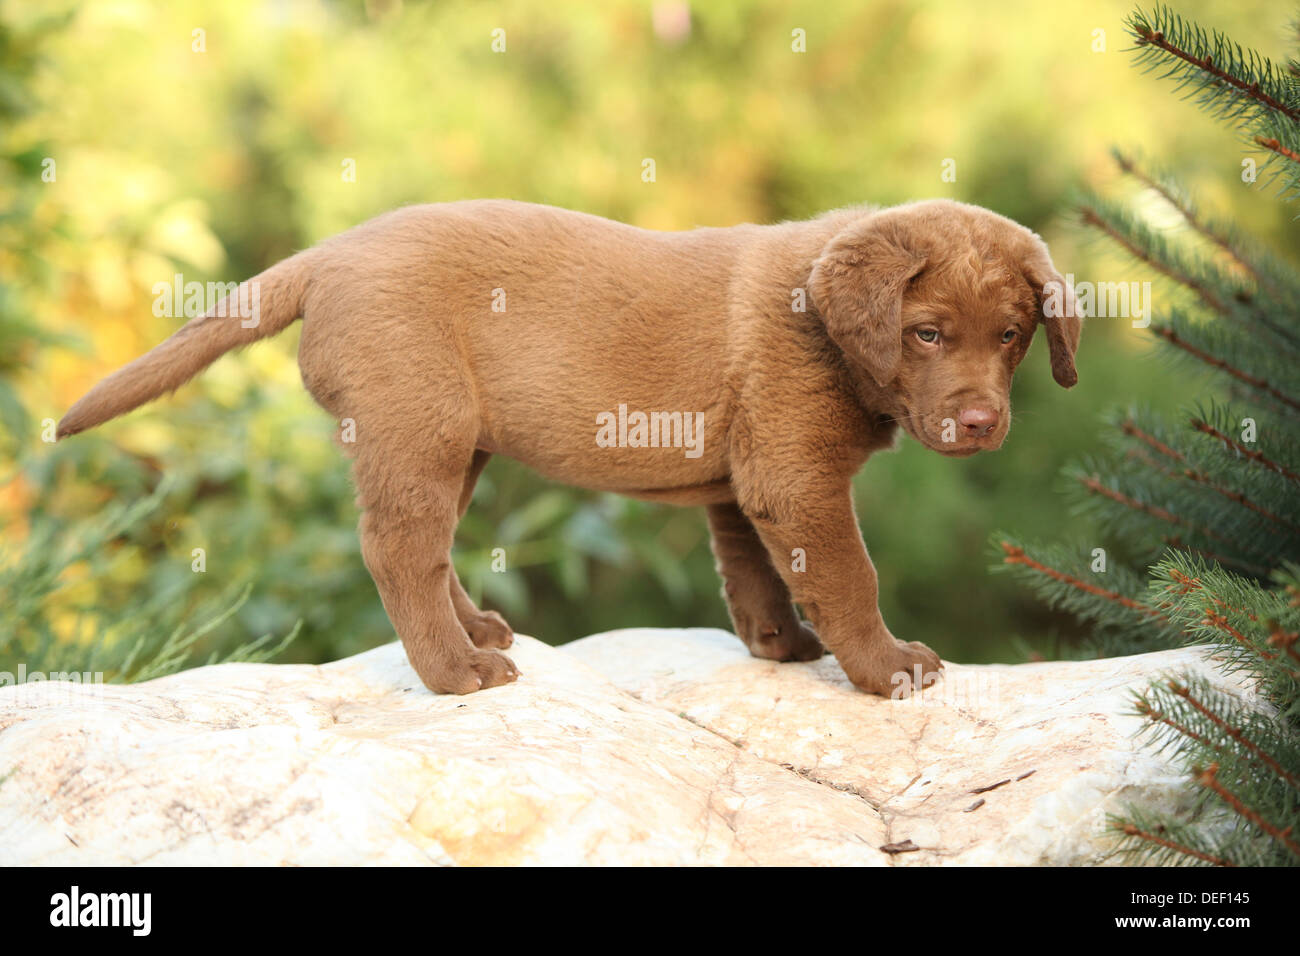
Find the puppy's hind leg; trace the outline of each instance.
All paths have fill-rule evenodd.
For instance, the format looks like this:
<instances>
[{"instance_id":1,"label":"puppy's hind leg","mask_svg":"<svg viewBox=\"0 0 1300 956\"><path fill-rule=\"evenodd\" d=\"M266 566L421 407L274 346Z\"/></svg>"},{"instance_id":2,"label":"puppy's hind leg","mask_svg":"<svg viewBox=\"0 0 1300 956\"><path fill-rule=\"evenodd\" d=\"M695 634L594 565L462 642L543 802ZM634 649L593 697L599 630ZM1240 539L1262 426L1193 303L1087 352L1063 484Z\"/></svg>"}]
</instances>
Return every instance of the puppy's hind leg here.
<instances>
[{"instance_id":1,"label":"puppy's hind leg","mask_svg":"<svg viewBox=\"0 0 1300 956\"><path fill-rule=\"evenodd\" d=\"M509 648L513 642L513 630L498 612L480 610L463 587L453 566L449 574L450 597L456 616L474 644L481 648ZM458 507L458 519L463 518L469 506L477 480L492 453L477 448L465 475Z\"/></svg>"},{"instance_id":2,"label":"puppy's hind leg","mask_svg":"<svg viewBox=\"0 0 1300 956\"><path fill-rule=\"evenodd\" d=\"M454 430L444 421L435 429L417 425L429 415L425 408L404 409L400 396L376 396L370 408L382 409L382 420L358 418L355 475L361 514L362 555L379 591L384 607L407 652L408 659L425 685L436 692L461 694L514 681L519 673L510 659L498 651L476 647L458 620L451 599L452 570L450 552L464 482L465 464L472 456L472 429Z\"/></svg>"}]
</instances>

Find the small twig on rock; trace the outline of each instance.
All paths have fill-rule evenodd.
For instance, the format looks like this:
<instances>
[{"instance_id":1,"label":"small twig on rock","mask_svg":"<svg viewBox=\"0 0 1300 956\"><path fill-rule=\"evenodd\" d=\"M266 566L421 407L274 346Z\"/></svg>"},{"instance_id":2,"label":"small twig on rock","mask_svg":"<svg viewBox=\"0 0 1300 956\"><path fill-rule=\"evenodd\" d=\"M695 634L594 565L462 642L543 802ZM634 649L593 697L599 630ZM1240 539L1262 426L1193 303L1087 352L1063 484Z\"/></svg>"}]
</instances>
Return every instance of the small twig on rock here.
<instances>
[{"instance_id":1,"label":"small twig on rock","mask_svg":"<svg viewBox=\"0 0 1300 956\"><path fill-rule=\"evenodd\" d=\"M883 852L893 855L921 850L921 848L916 845L909 839L900 842L882 845L879 849Z\"/></svg>"},{"instance_id":2,"label":"small twig on rock","mask_svg":"<svg viewBox=\"0 0 1300 956\"><path fill-rule=\"evenodd\" d=\"M981 798L963 810L963 812L969 813L975 811L986 803L985 798Z\"/></svg>"},{"instance_id":3,"label":"small twig on rock","mask_svg":"<svg viewBox=\"0 0 1300 956\"><path fill-rule=\"evenodd\" d=\"M979 794L996 789L1011 782L1010 777L994 784L969 790L969 793L974 794Z\"/></svg>"}]
</instances>

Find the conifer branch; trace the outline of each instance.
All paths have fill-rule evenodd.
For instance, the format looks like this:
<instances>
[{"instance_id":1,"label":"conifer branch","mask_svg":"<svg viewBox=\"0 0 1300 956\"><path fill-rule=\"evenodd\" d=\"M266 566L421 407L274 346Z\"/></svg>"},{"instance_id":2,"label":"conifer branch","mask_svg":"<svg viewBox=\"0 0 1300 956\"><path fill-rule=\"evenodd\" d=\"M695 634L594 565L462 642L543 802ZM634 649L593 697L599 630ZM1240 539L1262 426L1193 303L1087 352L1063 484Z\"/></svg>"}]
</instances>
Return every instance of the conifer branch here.
<instances>
[{"instance_id":1,"label":"conifer branch","mask_svg":"<svg viewBox=\"0 0 1300 956\"><path fill-rule=\"evenodd\" d=\"M1180 527L1231 546L1233 542L1220 533L1194 523L1160 506L1152 505L1103 484L1096 474L1089 476L1075 475L1075 479L1089 492L1133 510L1150 515L1158 520ZM1162 540L1168 547L1196 553L1222 565L1236 567L1256 577L1266 577L1270 569L1245 559L1227 556L1185 543L1180 535L1164 536Z\"/></svg>"},{"instance_id":2,"label":"conifer branch","mask_svg":"<svg viewBox=\"0 0 1300 956\"><path fill-rule=\"evenodd\" d=\"M1217 780L1218 764L1213 763L1206 769L1192 768L1198 783L1214 792L1237 813L1282 844L1296 857L1300 859L1300 843L1291 837L1291 828L1280 829L1272 825L1255 811L1240 800Z\"/></svg>"},{"instance_id":3,"label":"conifer branch","mask_svg":"<svg viewBox=\"0 0 1300 956\"><path fill-rule=\"evenodd\" d=\"M1132 823L1114 824L1115 829L1122 831L1125 835L1152 843L1211 864L1223 867L1233 867L1237 865L1228 860L1187 846L1149 832L1140 829Z\"/></svg>"},{"instance_id":4,"label":"conifer branch","mask_svg":"<svg viewBox=\"0 0 1300 956\"><path fill-rule=\"evenodd\" d=\"M1237 643L1268 661L1278 661L1280 654L1263 650L1257 647L1240 631L1230 624L1226 615L1206 610L1201 623L1215 628L1233 638ZM1293 679L1300 681L1300 672L1283 666L1282 669L1288 673Z\"/></svg>"},{"instance_id":5,"label":"conifer branch","mask_svg":"<svg viewBox=\"0 0 1300 956\"><path fill-rule=\"evenodd\" d=\"M1095 197L1075 204L1082 223L1101 232L1136 260L1145 264L1157 273L1190 290L1211 310L1249 332L1257 332L1261 327L1275 339L1274 345L1294 352L1300 350L1300 341L1292 330L1278 324L1266 310L1253 307L1255 293L1216 269L1205 270L1208 279L1199 278L1194 272L1202 264L1188 260L1142 222L1117 209L1109 209L1105 201ZM1280 291L1271 278L1266 284L1275 295ZM1216 289L1214 279L1224 288Z\"/></svg>"},{"instance_id":6,"label":"conifer branch","mask_svg":"<svg viewBox=\"0 0 1300 956\"><path fill-rule=\"evenodd\" d=\"M1261 578L1269 572L1267 568L1237 559L1228 557L1209 550L1188 544L1178 535L1161 537L1161 541L1170 549L1191 553L1209 561L1224 566L1235 566Z\"/></svg>"},{"instance_id":7,"label":"conifer branch","mask_svg":"<svg viewBox=\"0 0 1300 956\"><path fill-rule=\"evenodd\" d=\"M1190 204L1184 197L1178 195L1166 184L1145 172L1127 155L1116 149L1111 152L1121 170L1135 178L1144 185L1158 194L1182 216L1189 226L1228 255L1238 266L1249 274L1257 283L1262 280L1258 270L1231 242L1227 236L1213 229L1200 219Z\"/></svg>"},{"instance_id":8,"label":"conifer branch","mask_svg":"<svg viewBox=\"0 0 1300 956\"><path fill-rule=\"evenodd\" d=\"M1154 706L1145 698L1139 698L1136 704L1137 712L1152 721L1166 725L1181 735L1193 740L1211 749L1222 749L1220 746L1191 728L1179 723Z\"/></svg>"},{"instance_id":9,"label":"conifer branch","mask_svg":"<svg viewBox=\"0 0 1300 956\"><path fill-rule=\"evenodd\" d=\"M1290 149L1280 143L1279 140L1273 137L1266 138L1261 136L1256 136L1253 141L1263 148L1271 151L1276 154L1296 163L1300 163L1300 153Z\"/></svg>"},{"instance_id":10,"label":"conifer branch","mask_svg":"<svg viewBox=\"0 0 1300 956\"><path fill-rule=\"evenodd\" d=\"M1259 617L1249 610L1231 605L1211 591L1197 578L1190 577L1176 568L1170 568L1167 572L1170 578L1178 584L1178 593L1184 596L1195 593L1204 597L1221 610L1242 615L1255 624L1261 623ZM1211 626L1227 634L1244 647L1253 651L1265 660L1274 661L1280 659L1280 654L1258 648L1241 632L1230 625L1225 614L1205 610L1201 623ZM1300 634L1285 631L1276 621L1270 621L1270 633L1264 644L1280 648L1289 656L1300 662L1300 654L1294 646ZM1300 672L1283 666L1282 670L1300 682Z\"/></svg>"},{"instance_id":11,"label":"conifer branch","mask_svg":"<svg viewBox=\"0 0 1300 956\"><path fill-rule=\"evenodd\" d=\"M1244 457L1283 476L1294 483L1300 484L1300 475L1277 462L1273 461L1261 453L1247 448L1241 443L1234 440L1202 419L1194 418L1189 421L1194 429L1215 438L1232 450Z\"/></svg>"},{"instance_id":12,"label":"conifer branch","mask_svg":"<svg viewBox=\"0 0 1300 956\"><path fill-rule=\"evenodd\" d=\"M1165 617L1160 611L1116 592L1104 589L1041 563L1028 556L1023 549L1003 540L1001 546L1005 552L1004 563L1023 565L1039 573L1091 595L1102 598L1115 604L1140 613L1161 618Z\"/></svg>"},{"instance_id":13,"label":"conifer branch","mask_svg":"<svg viewBox=\"0 0 1300 956\"><path fill-rule=\"evenodd\" d=\"M1169 177L1144 171L1128 156L1113 150L1118 167L1182 216L1186 230L1164 231L1127 207L1098 196L1086 197L1076 208L1084 225L1157 277L1177 284L1168 314L1150 329L1160 342L1224 375L1218 387L1250 410L1190 409L1181 430L1134 411L1113 421L1122 436L1107 462L1084 462L1069 473L1083 491L1082 508L1128 539L1139 556L1163 540L1170 547L1141 588L1129 563L1117 562L1103 589L1067 547L1031 557L1019 546L1001 540L1003 559L1052 605L1066 609L1131 648L1194 641L1216 648L1215 671L1247 675L1266 703L1257 704L1218 687L1210 677L1155 683L1138 699L1145 726L1203 790L1197 811L1184 818L1163 807L1132 808L1112 823L1143 862L1272 865L1300 862L1300 699L1300 518L1294 505L1300 462L1292 452L1300 440L1300 281L1293 264L1265 254L1234 228L1201 215L1190 197ZM1172 78L1178 90L1234 126L1245 143L1284 178L1286 199L1300 194L1300 59L1282 67L1161 7L1129 17L1140 64ZM1262 418L1270 436L1266 450L1236 438L1240 415ZM1231 558L1203 550L1207 543Z\"/></svg>"},{"instance_id":14,"label":"conifer branch","mask_svg":"<svg viewBox=\"0 0 1300 956\"><path fill-rule=\"evenodd\" d=\"M1300 640L1300 632L1285 630L1275 623L1268 638L1269 645L1281 648L1293 659L1300 661L1300 652L1296 648L1297 640Z\"/></svg>"},{"instance_id":15,"label":"conifer branch","mask_svg":"<svg viewBox=\"0 0 1300 956\"><path fill-rule=\"evenodd\" d=\"M1193 82L1210 96L1209 107L1222 96L1239 102L1237 112L1227 111L1229 116L1240 115L1242 100L1300 123L1300 111L1282 100L1285 95L1280 77L1276 77L1271 63L1254 55L1243 57L1239 46L1235 50L1226 37L1216 31L1209 35L1198 29L1187 31L1180 20L1166 9L1157 8L1154 19L1160 28L1151 25L1146 16L1138 12L1129 19L1129 26L1143 55L1154 49L1186 64L1191 69L1181 68L1184 82ZM1212 45L1214 50L1198 54L1193 47L1204 49Z\"/></svg>"},{"instance_id":16,"label":"conifer branch","mask_svg":"<svg viewBox=\"0 0 1300 956\"><path fill-rule=\"evenodd\" d=\"M1188 466L1179 473L1187 479L1207 487L1224 497L1266 518L1295 532L1300 532L1300 527L1287 519L1270 511L1242 493L1223 486L1203 471ZM1131 419L1125 421L1121 426L1124 433L1148 445L1168 457L1180 462L1186 463L1186 457L1142 430ZM1171 470L1168 474L1175 474Z\"/></svg>"},{"instance_id":17,"label":"conifer branch","mask_svg":"<svg viewBox=\"0 0 1300 956\"><path fill-rule=\"evenodd\" d=\"M1135 438L1164 455L1179 462L1186 462L1185 457L1167 445L1161 442L1153 436L1140 429L1130 417L1121 423L1121 430L1131 437Z\"/></svg>"},{"instance_id":18,"label":"conifer branch","mask_svg":"<svg viewBox=\"0 0 1300 956\"><path fill-rule=\"evenodd\" d=\"M1135 43L1138 63L1146 70L1164 68L1163 78L1173 78L1177 92L1185 90L1202 108L1233 126L1249 145L1269 150L1268 158L1282 157L1286 167L1280 171L1285 183L1282 194L1288 201L1300 195L1300 97L1292 72L1295 60L1283 68L1252 50L1246 50L1218 31L1208 31L1187 22L1165 6L1157 6L1151 15L1136 10L1126 22Z\"/></svg>"},{"instance_id":19,"label":"conifer branch","mask_svg":"<svg viewBox=\"0 0 1300 956\"><path fill-rule=\"evenodd\" d=\"M1185 596L1193 592L1206 595L1211 602L1222 609L1242 614L1258 624L1258 617L1252 613L1239 608L1233 607L1212 593L1206 591L1205 587L1200 579L1191 577L1176 568L1170 568L1168 572L1171 579L1179 584L1178 594Z\"/></svg>"},{"instance_id":20,"label":"conifer branch","mask_svg":"<svg viewBox=\"0 0 1300 956\"><path fill-rule=\"evenodd\" d=\"M1206 589L1203 583L1197 578L1190 577L1176 568L1170 568L1169 577L1180 584L1179 593L1185 596L1194 592L1204 596L1217 607L1225 611L1243 615L1255 624L1259 623L1258 615L1242 608L1233 606ZM1243 646L1257 652L1266 660L1275 660L1279 655L1257 649L1242 633L1229 625L1226 615L1206 610L1202 622L1213 626L1232 637ZM1300 680L1300 673L1293 673Z\"/></svg>"},{"instance_id":21,"label":"conifer branch","mask_svg":"<svg viewBox=\"0 0 1300 956\"><path fill-rule=\"evenodd\" d=\"M1189 468L1184 470L1182 474L1189 480L1207 487L1224 497L1295 533L1300 533L1300 527L1287 519L1270 511L1252 500L1244 494L1222 486L1205 473L1195 469Z\"/></svg>"},{"instance_id":22,"label":"conifer branch","mask_svg":"<svg viewBox=\"0 0 1300 956\"><path fill-rule=\"evenodd\" d=\"M1138 462L1152 471L1157 471L1161 474L1172 479L1178 477L1179 472L1143 449L1139 448L1129 448L1124 455L1127 460Z\"/></svg>"},{"instance_id":23,"label":"conifer branch","mask_svg":"<svg viewBox=\"0 0 1300 956\"><path fill-rule=\"evenodd\" d=\"M1278 401L1293 409L1300 411L1300 402L1282 392L1268 382L1234 367L1226 361L1210 354L1190 344L1183 339L1172 329L1167 327L1152 325L1150 331L1208 365L1225 372L1240 381L1269 395Z\"/></svg>"},{"instance_id":24,"label":"conifer branch","mask_svg":"<svg viewBox=\"0 0 1300 956\"><path fill-rule=\"evenodd\" d=\"M1279 762L1250 739L1245 732L1226 721L1195 697L1187 685L1171 681L1168 685L1171 692L1183 699L1199 713L1256 757L1258 761L1268 767L1294 787L1300 788L1300 777L1284 768ZM1222 744L1211 744L1217 749L1223 750Z\"/></svg>"},{"instance_id":25,"label":"conifer branch","mask_svg":"<svg viewBox=\"0 0 1300 956\"><path fill-rule=\"evenodd\" d=\"M1091 476L1080 476L1076 479L1088 490L1131 509L1143 512L1168 523L1188 528L1200 534L1230 544L1229 540L1209 529L1196 526L1192 522L1156 505L1148 504L1109 487L1102 483L1097 475Z\"/></svg>"},{"instance_id":26,"label":"conifer branch","mask_svg":"<svg viewBox=\"0 0 1300 956\"><path fill-rule=\"evenodd\" d=\"M1213 310L1225 316L1232 315L1231 310L1202 282L1189 274L1162 261L1138 245L1128 236L1123 233L1094 207L1084 204L1079 209L1084 224L1101 231L1136 259L1144 263L1158 273L1193 291Z\"/></svg>"}]
</instances>

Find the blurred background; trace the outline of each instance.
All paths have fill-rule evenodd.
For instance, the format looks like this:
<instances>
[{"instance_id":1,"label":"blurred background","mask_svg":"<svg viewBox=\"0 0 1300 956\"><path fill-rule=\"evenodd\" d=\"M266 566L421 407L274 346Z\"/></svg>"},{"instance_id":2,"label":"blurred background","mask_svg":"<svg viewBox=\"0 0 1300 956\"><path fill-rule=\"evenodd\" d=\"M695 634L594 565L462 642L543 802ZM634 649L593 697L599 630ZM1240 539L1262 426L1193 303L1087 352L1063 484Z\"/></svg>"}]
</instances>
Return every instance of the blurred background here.
<instances>
[{"instance_id":1,"label":"blurred background","mask_svg":"<svg viewBox=\"0 0 1300 956\"><path fill-rule=\"evenodd\" d=\"M445 3L273 0L0 3L0 665L45 648L74 663L106 646L177 641L196 663L260 636L300 633L277 660L328 661L394 638L360 556L347 466L329 438L337 426L302 391L294 358L298 329L220 362L173 397L69 442L50 444L49 425L95 380L162 340L184 320L153 315L155 282L237 281L308 245L400 204L503 196L563 206L662 230L805 218L842 204L950 197L987 206L1044 234L1058 266L1081 280L1128 281L1145 277L1084 239L1070 217L1070 192L1083 183L1106 190L1117 177L1107 151L1115 144L1177 172L1200 201L1276 247L1291 213L1240 178L1241 144L1133 68L1122 23L1127 2L773 2ZM999 454L947 460L910 442L867 463L855 489L863 533L880 570L883 612L894 633L967 663L1064 654L1078 635L1007 576L990 576L989 534L998 528L1041 541L1067 538L1077 526L1060 498L1057 472L1100 442L1099 413L1119 403L1174 407L1197 394L1203 381L1161 365L1126 319L1096 319L1084 331L1079 386L1067 393L1052 384L1040 335L1014 385L1015 426ZM495 458L459 531L455 560L469 591L524 632L554 644L622 626L728 626L702 514L552 486L512 463ZM1184 0L1177 11L1274 54L1292 11L1274 2ZM488 570L494 547L507 549L508 572ZM656 182L641 180L645 157L656 160Z\"/></svg>"}]
</instances>

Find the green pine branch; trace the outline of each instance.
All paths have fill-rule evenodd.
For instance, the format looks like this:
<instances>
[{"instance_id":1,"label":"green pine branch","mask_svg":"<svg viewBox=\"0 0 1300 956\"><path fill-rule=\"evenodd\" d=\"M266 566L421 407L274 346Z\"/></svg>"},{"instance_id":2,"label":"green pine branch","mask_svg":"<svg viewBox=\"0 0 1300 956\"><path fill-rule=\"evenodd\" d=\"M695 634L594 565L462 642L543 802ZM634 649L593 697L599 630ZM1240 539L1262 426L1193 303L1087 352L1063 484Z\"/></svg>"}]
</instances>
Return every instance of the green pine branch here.
<instances>
[{"instance_id":1,"label":"green pine branch","mask_svg":"<svg viewBox=\"0 0 1300 956\"><path fill-rule=\"evenodd\" d=\"M1150 14L1138 9L1125 20L1137 46L1137 62L1147 71L1163 67L1166 71L1161 78L1173 78L1177 90L1188 89L1188 94L1215 117L1227 123L1248 123L1263 116L1279 115L1300 123L1300 107L1295 90L1283 71L1255 51L1246 49L1217 30L1208 30L1186 21L1167 6L1157 5Z\"/></svg>"},{"instance_id":2,"label":"green pine branch","mask_svg":"<svg viewBox=\"0 0 1300 956\"><path fill-rule=\"evenodd\" d=\"M1300 333L1276 320L1272 309L1260 306L1258 287L1251 266L1244 273L1235 259L1230 259L1227 268L1210 258L1199 255L1119 202L1094 194L1085 194L1076 203L1081 223L1123 250L1127 255L1189 294L1189 302L1231 322L1243 345L1252 343L1263 350L1280 350L1293 357L1300 358ZM1270 262L1265 273L1269 278L1268 291L1264 293L1269 304L1279 297L1288 303L1300 299L1300 291L1274 280ZM1208 233L1208 227L1197 221Z\"/></svg>"},{"instance_id":3,"label":"green pine branch","mask_svg":"<svg viewBox=\"0 0 1300 956\"><path fill-rule=\"evenodd\" d=\"M1098 653L1134 653L1182 643L1179 630L1159 609L1147 603L1147 582L1144 576L1132 570L1107 548L1104 570L1093 571L1098 560L1093 551L1100 545L1080 543L1050 547L1026 544L1008 535L999 534L992 537L991 548L1000 561L992 567L996 573L1009 573L1024 583L1047 605L1089 623L1093 634L1088 648Z\"/></svg>"},{"instance_id":4,"label":"green pine branch","mask_svg":"<svg viewBox=\"0 0 1300 956\"><path fill-rule=\"evenodd\" d=\"M1276 475L1283 481L1288 494L1300 494L1300 443L1297 439L1300 425L1296 420L1283 417L1256 422L1257 430L1254 442L1247 442L1242 434L1245 418L1228 406L1211 403L1206 407L1202 407L1190 416L1187 423L1189 427L1209 440L1222 446L1226 453L1243 463L1243 471L1262 470Z\"/></svg>"},{"instance_id":5,"label":"green pine branch","mask_svg":"<svg viewBox=\"0 0 1300 956\"><path fill-rule=\"evenodd\" d=\"M1226 689L1202 676L1165 678L1135 697L1135 710L1146 721L1142 731L1152 748L1185 767L1201 792L1192 806L1174 817L1131 806L1113 824L1121 835L1124 851L1148 862L1230 865L1300 865L1300 723L1300 656L1295 647L1300 629L1300 586L1294 566L1276 576L1280 589L1267 588L1182 554L1171 554L1155 571L1147 604L1157 606L1191 638L1208 643L1222 670L1238 681L1235 689Z\"/></svg>"},{"instance_id":6,"label":"green pine branch","mask_svg":"<svg viewBox=\"0 0 1300 956\"><path fill-rule=\"evenodd\" d=\"M1300 308L1300 283L1294 271L1231 224L1203 214L1193 199L1170 172L1141 163L1131 154L1112 147L1111 154L1119 169L1147 189L1161 197L1211 249L1226 258L1229 272L1240 273L1256 286L1252 293L1240 293L1245 302L1263 309L1270 307Z\"/></svg>"},{"instance_id":7,"label":"green pine branch","mask_svg":"<svg viewBox=\"0 0 1300 956\"><path fill-rule=\"evenodd\" d=\"M1105 237L1124 251L1132 258L1192 293L1206 307L1214 312L1229 318L1235 317L1232 304L1249 291L1249 286L1236 277L1211 269L1208 275L1201 272L1202 263L1126 206L1117 201L1095 194L1086 194L1076 202L1081 223Z\"/></svg>"},{"instance_id":8,"label":"green pine branch","mask_svg":"<svg viewBox=\"0 0 1300 956\"><path fill-rule=\"evenodd\" d=\"M1256 677L1262 692L1276 708L1280 718L1300 718L1300 652L1293 643L1287 645L1280 636L1300 632L1300 609L1294 606L1285 590L1269 588L1187 554L1173 552L1153 570L1152 591L1145 600L1161 608L1166 617L1194 640L1215 645L1230 671L1247 670ZM1290 578L1279 579L1295 584L1293 571Z\"/></svg>"},{"instance_id":9,"label":"green pine branch","mask_svg":"<svg viewBox=\"0 0 1300 956\"><path fill-rule=\"evenodd\" d=\"M1089 458L1065 470L1074 483L1071 490L1076 512L1089 518L1108 535L1123 540L1129 548L1154 560L1165 548L1183 548L1256 577L1267 576L1271 567L1261 562L1252 538L1261 533L1259 518L1241 510L1223 507L1222 499L1210 488L1177 475L1167 477L1144 466L1140 459L1122 458L1116 461Z\"/></svg>"},{"instance_id":10,"label":"green pine branch","mask_svg":"<svg viewBox=\"0 0 1300 956\"><path fill-rule=\"evenodd\" d=\"M1300 412L1300 383L1293 381L1296 358L1260 338L1242 334L1240 330L1214 321L1201 321L1182 310L1174 308L1150 325L1151 332L1175 350L1168 354L1191 360L1195 364L1211 370L1250 390L1253 400L1284 409L1290 416Z\"/></svg>"},{"instance_id":11,"label":"green pine branch","mask_svg":"<svg viewBox=\"0 0 1300 956\"><path fill-rule=\"evenodd\" d=\"M1204 865L1231 867L1246 865L1266 865L1271 859L1266 843L1257 840L1253 845L1246 839L1232 815L1219 806L1202 799L1177 814L1136 805L1128 805L1122 814L1114 815L1107 821L1119 837L1119 855L1133 865L1169 866Z\"/></svg>"},{"instance_id":12,"label":"green pine branch","mask_svg":"<svg viewBox=\"0 0 1300 956\"><path fill-rule=\"evenodd\" d=\"M1275 424L1273 420L1249 418L1244 411L1210 403L1192 409L1177 425L1148 410L1130 409L1110 415L1110 446L1121 455L1126 470L1139 476L1146 487L1162 486L1177 511L1194 516L1220 538L1250 537L1253 555L1273 564L1300 556L1300 499L1286 477L1258 463L1245 464L1236 447L1247 447L1239 440L1228 446L1215 437L1187 427L1189 423L1212 419L1240 434L1242 422L1254 422L1251 448L1270 448L1276 444L1294 448L1300 439L1295 423Z\"/></svg>"},{"instance_id":13,"label":"green pine branch","mask_svg":"<svg viewBox=\"0 0 1300 956\"><path fill-rule=\"evenodd\" d=\"M1199 675L1188 680L1172 678L1156 683L1136 697L1136 711L1148 721L1147 733L1157 753L1172 748L1182 750L1182 754L1201 766L1217 763L1236 780L1257 780L1278 788L1282 798L1277 808L1284 811L1300 792L1300 739L1289 726L1247 704L1244 698L1227 692Z\"/></svg>"},{"instance_id":14,"label":"green pine branch","mask_svg":"<svg viewBox=\"0 0 1300 956\"><path fill-rule=\"evenodd\" d=\"M1111 820L1122 852L1138 863L1217 865L1300 865L1300 322L1300 276L1292 265L1264 252L1231 227L1204 216L1176 182L1116 151L1120 169L1181 216L1186 229L1160 230L1124 204L1091 194L1077 203L1083 224L1159 276L1172 295L1149 326L1162 354L1197 371L1211 370L1230 402L1208 400L1173 417L1131 407L1111 414L1106 454L1079 463L1066 473L1074 508L1134 562L1110 561L1101 572L1080 546L1027 546L1007 537L997 541L1004 565L1050 605L1088 621L1100 644L1135 650L1202 643L1218 674L1165 676L1134 698L1147 744L1184 769L1193 787L1178 806L1131 805ZM1300 68L1293 58L1284 69L1161 8L1129 18L1142 67L1162 70L1184 92L1273 156L1288 199L1300 191Z\"/></svg>"},{"instance_id":15,"label":"green pine branch","mask_svg":"<svg viewBox=\"0 0 1300 956\"><path fill-rule=\"evenodd\" d=\"M1161 79L1172 79L1175 89L1220 120L1242 133L1249 144L1265 151L1266 166L1281 179L1284 199L1300 197L1300 89L1293 79L1294 59L1285 68L1274 65L1268 58L1233 41L1223 33L1188 22L1166 6L1158 5L1151 13L1137 10L1125 21L1135 42L1137 64L1146 71L1161 70Z\"/></svg>"}]
</instances>

